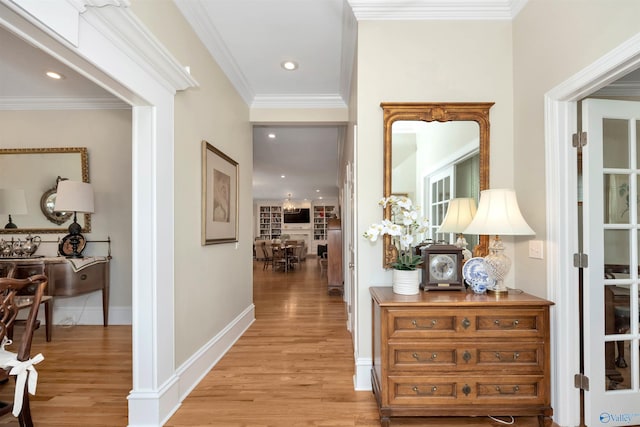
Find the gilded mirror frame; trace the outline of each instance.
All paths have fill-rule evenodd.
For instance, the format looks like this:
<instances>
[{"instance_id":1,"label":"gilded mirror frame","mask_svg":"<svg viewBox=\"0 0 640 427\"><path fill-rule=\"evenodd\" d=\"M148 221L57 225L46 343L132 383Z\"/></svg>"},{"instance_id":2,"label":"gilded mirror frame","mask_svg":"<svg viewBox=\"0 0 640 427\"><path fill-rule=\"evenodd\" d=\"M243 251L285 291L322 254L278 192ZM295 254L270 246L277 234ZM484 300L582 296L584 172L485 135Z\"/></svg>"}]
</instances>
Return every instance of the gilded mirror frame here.
<instances>
[{"instance_id":1,"label":"gilded mirror frame","mask_svg":"<svg viewBox=\"0 0 640 427\"><path fill-rule=\"evenodd\" d=\"M52 147L50 148L24 148L0 149L0 156L5 155L53 154L68 153L77 153L80 157L80 169L83 182L89 182L89 174L88 153L86 147ZM67 227L50 228L40 227L34 227L30 228L26 228L8 229L0 228L0 234L48 234L67 233ZM91 230L91 214L85 213L83 217L84 221L82 229L82 233L89 233ZM58 183L54 179L51 183L52 186ZM53 223L43 212L40 213ZM50 193L52 189L48 189L45 193Z\"/></svg>"},{"instance_id":2,"label":"gilded mirror frame","mask_svg":"<svg viewBox=\"0 0 640 427\"><path fill-rule=\"evenodd\" d=\"M384 102L380 104L383 110L384 136L383 146L384 152L383 197L389 197L392 193L392 124L397 121L422 121L426 122L475 121L479 126L479 191L489 189L490 154L490 132L489 110L495 104L491 102L471 103L410 103ZM392 263L395 259L395 252L390 236L385 235L383 241L383 268L390 268ZM479 239L479 244L474 250L474 256L482 256L488 253L489 236L483 234ZM391 206L384 209L383 219L391 219Z\"/></svg>"}]
</instances>

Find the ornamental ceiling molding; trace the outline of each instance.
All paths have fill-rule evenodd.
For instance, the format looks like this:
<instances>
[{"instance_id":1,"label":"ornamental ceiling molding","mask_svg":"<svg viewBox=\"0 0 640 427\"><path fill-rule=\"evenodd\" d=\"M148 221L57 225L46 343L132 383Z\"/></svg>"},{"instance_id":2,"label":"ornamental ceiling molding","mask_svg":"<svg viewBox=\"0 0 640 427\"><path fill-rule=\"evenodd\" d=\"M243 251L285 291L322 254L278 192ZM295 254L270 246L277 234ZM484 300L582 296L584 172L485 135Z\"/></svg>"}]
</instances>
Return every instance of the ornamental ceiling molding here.
<instances>
[{"instance_id":1,"label":"ornamental ceiling molding","mask_svg":"<svg viewBox=\"0 0 640 427\"><path fill-rule=\"evenodd\" d=\"M58 97L0 97L0 110L11 111L32 111L55 110L114 110L131 109L130 105L116 98L80 98Z\"/></svg>"},{"instance_id":2,"label":"ornamental ceiling molding","mask_svg":"<svg viewBox=\"0 0 640 427\"><path fill-rule=\"evenodd\" d=\"M348 0L355 16L358 21L363 20L512 20L523 8L527 0L423 0L401 1L375 0Z\"/></svg>"}]
</instances>

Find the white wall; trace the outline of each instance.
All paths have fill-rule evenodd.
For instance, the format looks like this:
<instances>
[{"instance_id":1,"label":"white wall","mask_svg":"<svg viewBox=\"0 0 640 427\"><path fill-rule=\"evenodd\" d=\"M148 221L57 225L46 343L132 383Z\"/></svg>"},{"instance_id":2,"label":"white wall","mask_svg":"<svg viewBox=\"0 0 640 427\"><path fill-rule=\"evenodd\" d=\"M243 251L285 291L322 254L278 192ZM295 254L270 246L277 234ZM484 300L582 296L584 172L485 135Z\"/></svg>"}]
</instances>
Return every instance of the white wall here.
<instances>
[{"instance_id":1,"label":"white wall","mask_svg":"<svg viewBox=\"0 0 640 427\"><path fill-rule=\"evenodd\" d=\"M110 311L109 324L131 324L131 288L132 279L131 266L131 110L46 110L42 111L0 111L0 148L13 148L87 147L89 166L89 178L94 190L96 212L91 216L92 231L84 234L88 241L111 239ZM54 307L54 323L66 322L70 316L78 324L102 324L102 306L101 291L75 297L57 298ZM109 246L104 243L88 243L83 255L106 256ZM57 256L57 243L42 243L35 255ZM41 239L54 242L68 233L62 232L57 234L40 234ZM64 170L60 170L58 175L65 176ZM25 171L25 173L37 173L37 171ZM14 235L23 239L25 235ZM2 238L12 238L10 234ZM52 229L56 225L50 222Z\"/></svg>"},{"instance_id":2,"label":"white wall","mask_svg":"<svg viewBox=\"0 0 640 427\"><path fill-rule=\"evenodd\" d=\"M252 130L249 121L249 109L186 22L173 2L134 1L131 9L181 63L189 66L192 74L199 84L199 88L177 93L175 101L175 149L174 156L175 178L175 347L176 365L181 365L205 347L235 319L252 306L252 270L247 268L252 259L253 223L252 194ZM239 242L215 245L201 246L201 140L205 140L239 163Z\"/></svg>"},{"instance_id":3,"label":"white wall","mask_svg":"<svg viewBox=\"0 0 640 427\"><path fill-rule=\"evenodd\" d=\"M358 238L357 273L358 324L360 331L356 347L359 364L371 357L370 333L371 329L369 286L390 285L391 273L382 269L382 244L369 244L361 236L369 225L380 220L383 211L377 206L377 201L382 195L383 154L382 111L379 104L384 101L459 102L496 102L490 111L491 127L491 185L513 186L513 171L509 166L513 160L512 137L512 112L513 108L511 22L444 21L424 22L401 21L397 22L364 21L359 23L358 46L358 129L356 155L358 166L357 234ZM363 368L358 375L368 375Z\"/></svg>"},{"instance_id":4,"label":"white wall","mask_svg":"<svg viewBox=\"0 0 640 427\"><path fill-rule=\"evenodd\" d=\"M538 239L544 239L547 230L546 217L544 123L543 98L545 93L582 70L612 49L639 32L640 2L629 0L620 1L615 3L594 1L561 1L539 0L529 1L514 22L514 98L514 170L518 171L515 182L521 208ZM528 258L528 246L526 241L521 241L516 245L514 264L520 287L534 294L545 296L546 288L546 261ZM571 31L567 31L567 22L571 22ZM565 284L550 284L550 286L561 286Z\"/></svg>"}]
</instances>

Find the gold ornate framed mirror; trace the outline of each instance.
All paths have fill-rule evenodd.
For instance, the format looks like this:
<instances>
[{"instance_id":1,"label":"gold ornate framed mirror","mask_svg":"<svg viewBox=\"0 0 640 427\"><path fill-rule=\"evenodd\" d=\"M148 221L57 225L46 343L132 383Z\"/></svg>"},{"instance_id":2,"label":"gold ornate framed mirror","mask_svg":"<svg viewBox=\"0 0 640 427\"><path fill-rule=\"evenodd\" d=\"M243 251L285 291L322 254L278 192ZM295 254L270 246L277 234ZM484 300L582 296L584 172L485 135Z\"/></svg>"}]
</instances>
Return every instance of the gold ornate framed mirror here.
<instances>
[{"instance_id":1,"label":"gold ornate framed mirror","mask_svg":"<svg viewBox=\"0 0 640 427\"><path fill-rule=\"evenodd\" d=\"M474 172L477 177L477 193L489 187L490 130L489 111L494 103L489 102L477 103L408 103L384 102L380 104L383 110L384 134L384 173L383 194L385 198L393 194L406 194L411 192L398 185L394 186L394 175L397 182L402 177L408 175L418 184L414 195L421 199L427 191L420 190L429 186L422 182L427 172L423 170L416 171L420 157L415 154L416 149L407 149L398 130L411 124L448 123L469 122L471 123L459 123L464 130L456 130L457 135L466 133L465 139L466 143L455 147L451 139L436 135L447 135L440 133L432 133L427 136L413 136L412 144L416 146L417 140L429 146L419 156L442 157L433 161L431 172L443 170L456 159L469 158L470 154L476 156ZM395 258L395 253L390 236L384 235L383 267L388 269ZM482 256L488 252L488 236L479 236L474 252L474 256ZM391 214L390 206L384 210L384 219L390 219ZM469 129L473 129L474 135L469 135ZM394 128L396 137L394 144ZM430 209L429 212L439 213ZM450 200L445 198L445 204ZM441 214L443 208L439 207Z\"/></svg>"},{"instance_id":2,"label":"gold ornate framed mirror","mask_svg":"<svg viewBox=\"0 0 640 427\"><path fill-rule=\"evenodd\" d=\"M87 147L56 147L47 148L0 149L0 180L2 187L20 189L24 190L27 208L27 213L13 218L18 228L14 229L0 229L0 234L23 234L66 233L69 225L72 220L72 214L58 213L53 213L53 206L57 181L61 177L74 181L89 182L89 171ZM91 214L78 215L78 222L82 227L82 232L87 233L91 231Z\"/></svg>"}]
</instances>

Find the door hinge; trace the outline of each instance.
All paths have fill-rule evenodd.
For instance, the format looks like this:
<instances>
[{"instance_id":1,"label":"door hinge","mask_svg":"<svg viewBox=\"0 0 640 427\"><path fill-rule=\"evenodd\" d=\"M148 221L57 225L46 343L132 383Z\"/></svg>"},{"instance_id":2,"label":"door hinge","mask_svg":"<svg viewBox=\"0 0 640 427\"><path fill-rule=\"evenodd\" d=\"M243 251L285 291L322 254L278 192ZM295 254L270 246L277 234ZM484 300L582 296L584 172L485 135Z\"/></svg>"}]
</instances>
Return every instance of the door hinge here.
<instances>
[{"instance_id":1,"label":"door hinge","mask_svg":"<svg viewBox=\"0 0 640 427\"><path fill-rule=\"evenodd\" d=\"M587 143L587 133L585 132L579 132L572 135L572 146L576 148L581 147L579 148L584 147Z\"/></svg>"},{"instance_id":2,"label":"door hinge","mask_svg":"<svg viewBox=\"0 0 640 427\"><path fill-rule=\"evenodd\" d=\"M574 382L575 388L581 389L587 391L589 391L589 378L583 374L581 372L580 374L576 374L574 377Z\"/></svg>"},{"instance_id":3,"label":"door hinge","mask_svg":"<svg viewBox=\"0 0 640 427\"><path fill-rule=\"evenodd\" d=\"M573 256L574 267L581 268L587 268L588 266L588 255L583 253L575 253Z\"/></svg>"}]
</instances>

